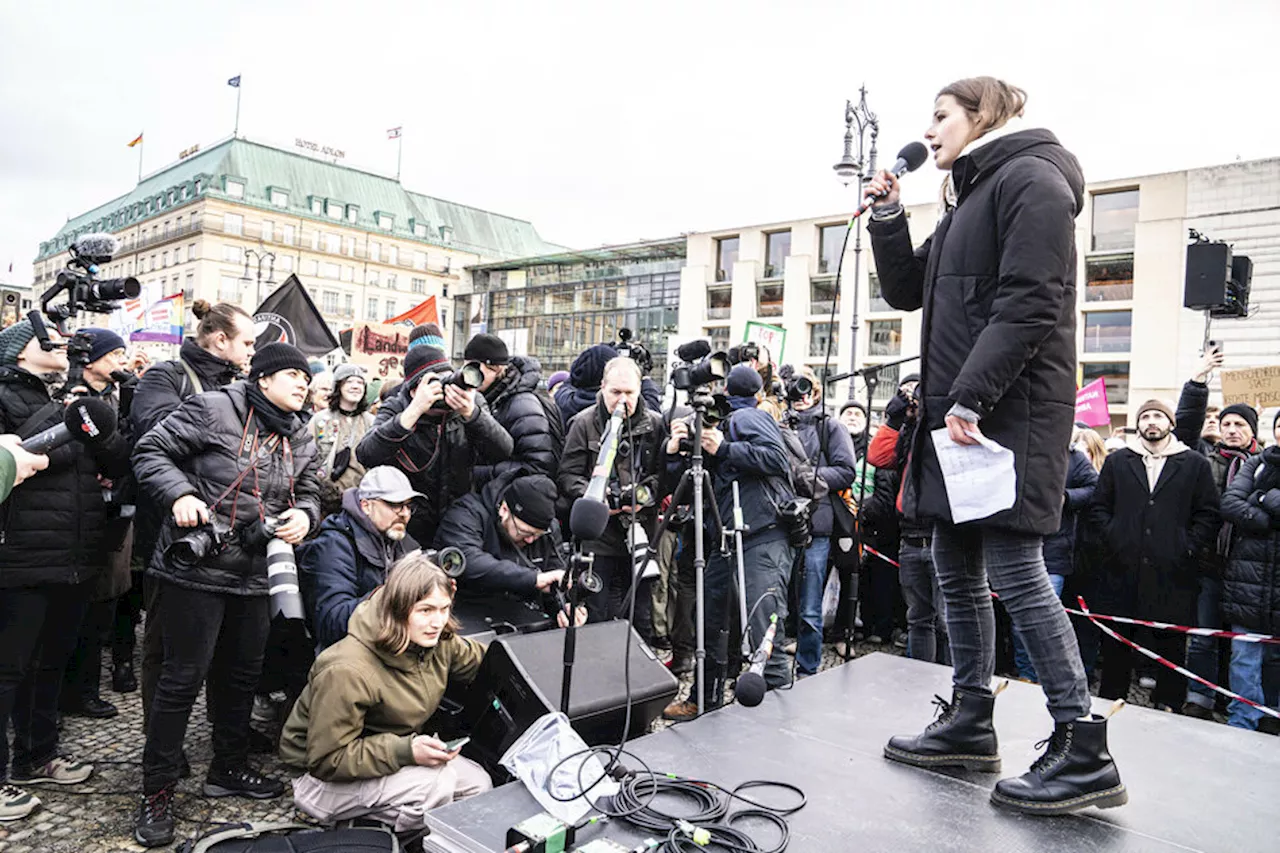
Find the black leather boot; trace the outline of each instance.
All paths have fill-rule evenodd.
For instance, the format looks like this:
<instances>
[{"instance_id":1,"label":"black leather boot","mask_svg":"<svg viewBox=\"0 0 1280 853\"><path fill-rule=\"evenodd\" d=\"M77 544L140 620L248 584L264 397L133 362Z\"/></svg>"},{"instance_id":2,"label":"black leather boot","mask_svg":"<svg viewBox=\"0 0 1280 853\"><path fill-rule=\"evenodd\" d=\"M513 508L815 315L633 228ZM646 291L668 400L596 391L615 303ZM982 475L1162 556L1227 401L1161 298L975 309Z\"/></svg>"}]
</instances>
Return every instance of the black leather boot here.
<instances>
[{"instance_id":1,"label":"black leather boot","mask_svg":"<svg viewBox=\"0 0 1280 853\"><path fill-rule=\"evenodd\" d=\"M999 772L1001 768L997 739L993 724L994 694L990 691L956 687L950 702L937 695L934 701L941 713L919 736L893 736L884 749L885 758L899 762L929 768L956 767L983 772Z\"/></svg>"},{"instance_id":2,"label":"black leather boot","mask_svg":"<svg viewBox=\"0 0 1280 853\"><path fill-rule=\"evenodd\" d=\"M991 796L992 803L1028 814L1056 815L1074 812L1090 806L1109 808L1125 804L1129 796L1107 748L1106 731L1107 718L1092 714L1091 719L1057 723L1044 754L1021 777L999 780Z\"/></svg>"}]
</instances>

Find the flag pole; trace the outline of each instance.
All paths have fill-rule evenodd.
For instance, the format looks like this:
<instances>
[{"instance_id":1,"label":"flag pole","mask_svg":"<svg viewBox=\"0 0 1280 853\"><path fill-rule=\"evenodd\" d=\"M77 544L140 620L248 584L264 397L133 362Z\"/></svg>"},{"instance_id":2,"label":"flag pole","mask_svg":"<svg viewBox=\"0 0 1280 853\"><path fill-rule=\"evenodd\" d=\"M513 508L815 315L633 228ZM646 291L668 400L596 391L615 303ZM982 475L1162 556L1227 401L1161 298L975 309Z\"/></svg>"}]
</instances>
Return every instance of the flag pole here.
<instances>
[{"instance_id":1,"label":"flag pole","mask_svg":"<svg viewBox=\"0 0 1280 853\"><path fill-rule=\"evenodd\" d=\"M141 184L142 172L143 151L145 146L145 140L143 137L139 144L138 177L138 183ZM139 136L144 137L145 133Z\"/></svg>"},{"instance_id":2,"label":"flag pole","mask_svg":"<svg viewBox=\"0 0 1280 853\"><path fill-rule=\"evenodd\" d=\"M403 132L401 128L397 135L398 148L397 161L396 179L399 183L401 175L402 150L403 142Z\"/></svg>"},{"instance_id":3,"label":"flag pole","mask_svg":"<svg viewBox=\"0 0 1280 853\"><path fill-rule=\"evenodd\" d=\"M237 94L237 102L235 118L235 122L233 130L233 138L238 138L238 125L240 112L241 92L241 86L238 82L236 86Z\"/></svg>"}]
</instances>

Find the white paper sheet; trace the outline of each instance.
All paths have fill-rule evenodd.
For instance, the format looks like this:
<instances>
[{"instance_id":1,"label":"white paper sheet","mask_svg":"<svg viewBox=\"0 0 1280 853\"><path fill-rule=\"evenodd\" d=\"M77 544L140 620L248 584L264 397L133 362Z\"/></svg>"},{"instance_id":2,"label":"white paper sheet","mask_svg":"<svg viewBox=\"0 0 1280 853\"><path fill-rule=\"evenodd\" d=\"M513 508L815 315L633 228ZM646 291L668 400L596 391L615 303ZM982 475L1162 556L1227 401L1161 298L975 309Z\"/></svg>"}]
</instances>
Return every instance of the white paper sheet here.
<instances>
[{"instance_id":1,"label":"white paper sheet","mask_svg":"<svg viewBox=\"0 0 1280 853\"><path fill-rule=\"evenodd\" d=\"M931 431L932 442L943 476L953 523L961 523L982 519L1012 507L1016 496L1016 477L1013 452L988 438L974 436L980 443L976 445L963 445L952 442L945 427Z\"/></svg>"}]
</instances>

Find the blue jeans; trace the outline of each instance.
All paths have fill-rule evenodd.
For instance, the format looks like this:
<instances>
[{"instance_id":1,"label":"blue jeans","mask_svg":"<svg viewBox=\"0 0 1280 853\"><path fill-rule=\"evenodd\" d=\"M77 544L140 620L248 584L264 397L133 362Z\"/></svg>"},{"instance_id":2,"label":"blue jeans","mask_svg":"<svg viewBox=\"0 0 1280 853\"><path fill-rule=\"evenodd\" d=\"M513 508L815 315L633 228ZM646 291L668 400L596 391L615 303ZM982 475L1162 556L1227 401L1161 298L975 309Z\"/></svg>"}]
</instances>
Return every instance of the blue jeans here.
<instances>
[{"instance_id":1,"label":"blue jeans","mask_svg":"<svg viewBox=\"0 0 1280 853\"><path fill-rule=\"evenodd\" d=\"M800 607L797 642L796 663L799 671L806 674L816 674L821 662L823 630L822 611L822 602L826 579L828 558L830 553L830 537L815 536L805 553L804 570L800 591Z\"/></svg>"},{"instance_id":2,"label":"blue jeans","mask_svg":"<svg viewBox=\"0 0 1280 853\"><path fill-rule=\"evenodd\" d=\"M949 662L945 629L946 610L933 564L931 550L919 546L919 540L902 537L899 552L899 579L907 610L908 636L908 656L913 659L942 663Z\"/></svg>"},{"instance_id":3,"label":"blue jeans","mask_svg":"<svg viewBox=\"0 0 1280 853\"><path fill-rule=\"evenodd\" d=\"M1090 714L1088 687L1074 631L1050 583L1042 553L1042 536L971 525L963 527L940 523L935 526L932 545L935 565L946 606L947 623L956 687L989 690L995 667L995 622L990 590L995 589L1019 633L1042 682L1050 713L1057 722L1067 722Z\"/></svg>"},{"instance_id":4,"label":"blue jeans","mask_svg":"<svg viewBox=\"0 0 1280 853\"><path fill-rule=\"evenodd\" d=\"M1190 639L1186 657L1188 669L1208 681L1219 684L1219 663L1220 639L1192 635ZM1200 590L1197 601L1197 626L1217 629L1222 626L1221 600L1222 596L1222 583L1217 579L1202 577L1200 581ZM1186 702L1210 709L1214 708L1216 693L1189 678Z\"/></svg>"},{"instance_id":5,"label":"blue jeans","mask_svg":"<svg viewBox=\"0 0 1280 853\"><path fill-rule=\"evenodd\" d=\"M1018 632L1014 630L1012 637L1014 650L1015 666L1020 677L1034 682L1038 682L1035 669L1025 648L1020 639ZM1055 594L1060 600L1065 581L1065 576L1049 573L1049 579Z\"/></svg>"},{"instance_id":6,"label":"blue jeans","mask_svg":"<svg viewBox=\"0 0 1280 853\"><path fill-rule=\"evenodd\" d=\"M1280 657L1280 648L1271 644L1253 643L1233 640L1230 667L1231 689L1240 695L1259 704L1265 704L1263 684L1264 661L1269 663ZM1231 700L1228 711L1228 725L1255 731L1263 713L1257 709L1236 700ZM1236 624L1231 630L1243 633L1249 630Z\"/></svg>"}]
</instances>

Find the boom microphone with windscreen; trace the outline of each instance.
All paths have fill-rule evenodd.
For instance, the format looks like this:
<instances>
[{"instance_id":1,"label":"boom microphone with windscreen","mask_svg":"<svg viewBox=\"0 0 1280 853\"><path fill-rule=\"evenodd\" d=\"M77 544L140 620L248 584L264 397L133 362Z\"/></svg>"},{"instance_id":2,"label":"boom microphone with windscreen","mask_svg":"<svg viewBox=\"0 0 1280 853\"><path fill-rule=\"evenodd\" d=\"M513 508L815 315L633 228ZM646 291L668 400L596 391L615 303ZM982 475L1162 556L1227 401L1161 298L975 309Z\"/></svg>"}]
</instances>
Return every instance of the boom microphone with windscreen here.
<instances>
[{"instance_id":1,"label":"boom microphone with windscreen","mask_svg":"<svg viewBox=\"0 0 1280 853\"><path fill-rule=\"evenodd\" d=\"M914 171L920 167L928 157L928 150L923 143L917 141L908 144L901 149L895 162L889 171L895 178L899 178L907 172ZM869 195L855 213L852 218L856 219L870 209L873 203L883 196L880 195Z\"/></svg>"},{"instance_id":2,"label":"boom microphone with windscreen","mask_svg":"<svg viewBox=\"0 0 1280 853\"><path fill-rule=\"evenodd\" d=\"M44 454L73 440L91 446L101 444L110 438L116 430L116 411L106 403L96 398L84 397L77 399L67 406L63 422L25 439L20 445L22 449L32 453Z\"/></svg>"}]
</instances>

